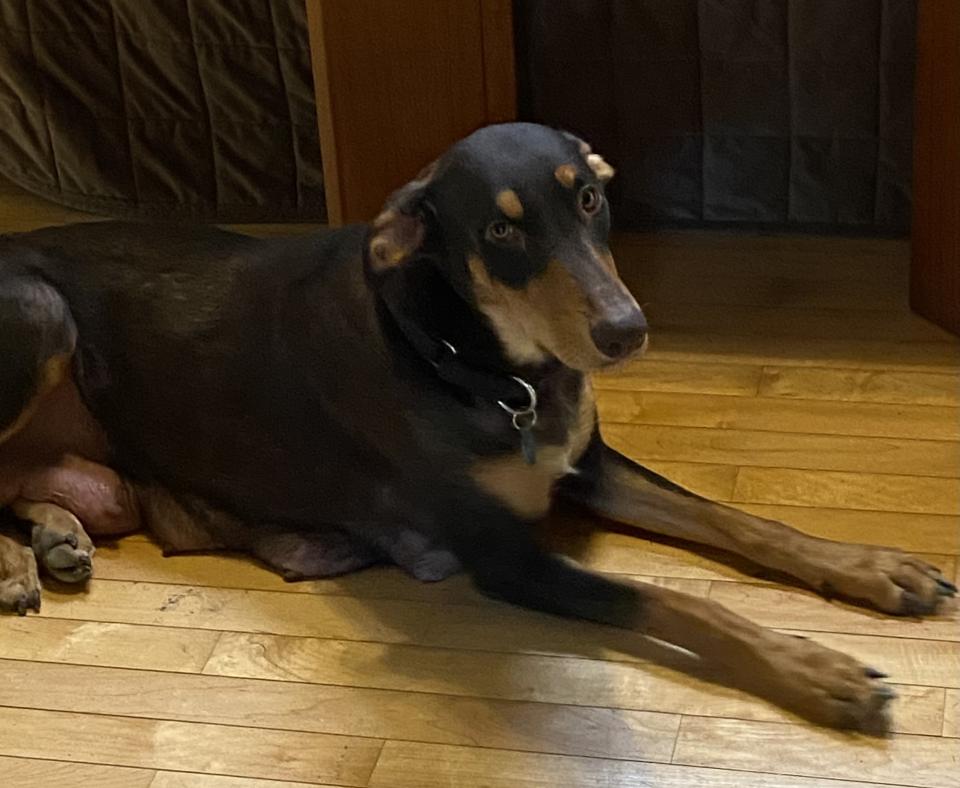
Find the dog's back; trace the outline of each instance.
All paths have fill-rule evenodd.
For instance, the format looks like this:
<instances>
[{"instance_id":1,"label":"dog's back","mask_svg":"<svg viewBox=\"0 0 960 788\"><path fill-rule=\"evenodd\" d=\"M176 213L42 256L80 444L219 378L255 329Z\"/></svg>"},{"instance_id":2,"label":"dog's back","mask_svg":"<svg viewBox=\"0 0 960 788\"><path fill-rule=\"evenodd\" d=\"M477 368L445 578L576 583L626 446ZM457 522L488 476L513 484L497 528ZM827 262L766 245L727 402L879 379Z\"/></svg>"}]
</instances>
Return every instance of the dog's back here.
<instances>
[{"instance_id":1,"label":"dog's back","mask_svg":"<svg viewBox=\"0 0 960 788\"><path fill-rule=\"evenodd\" d=\"M341 518L351 503L363 499L341 472L344 465L374 471L390 447L374 442L399 431L375 429L391 416L371 400L389 400L389 368L374 308L364 281L358 228L294 239L259 240L214 229L106 222L49 229L0 240L0 277L17 269L56 289L67 304L79 336L72 370L85 400L109 433L117 464L133 476L157 477L174 488L191 490L217 502L229 501L255 517L314 520L327 506Z\"/></svg>"}]
</instances>

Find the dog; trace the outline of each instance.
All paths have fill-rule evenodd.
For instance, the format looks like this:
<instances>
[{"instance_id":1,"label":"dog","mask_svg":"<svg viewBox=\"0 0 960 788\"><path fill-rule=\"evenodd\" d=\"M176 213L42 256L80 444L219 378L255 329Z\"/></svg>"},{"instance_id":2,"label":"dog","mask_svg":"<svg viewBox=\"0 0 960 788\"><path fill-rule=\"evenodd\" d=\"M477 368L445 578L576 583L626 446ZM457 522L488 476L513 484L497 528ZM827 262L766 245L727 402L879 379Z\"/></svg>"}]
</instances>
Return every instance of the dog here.
<instances>
[{"instance_id":1,"label":"dog","mask_svg":"<svg viewBox=\"0 0 960 788\"><path fill-rule=\"evenodd\" d=\"M554 499L568 499L602 517L652 532L726 550L793 577L825 594L841 595L894 615L930 614L957 590L937 569L899 550L827 541L701 498L613 451L601 439L589 374L644 351L649 337L644 313L618 276L608 245L610 214L604 188L614 171L587 143L567 133L533 124L487 126L458 143L391 197L373 223L292 239L261 240L211 229L106 222L46 229L0 239L0 501L24 527L30 544L0 536L0 607L22 614L40 607L39 569L64 582L83 583L91 575L94 536L148 528L167 551L245 550L291 579L327 576L390 560L423 580L438 580L463 568L483 593L527 608L627 629L679 646L721 667L727 677L818 723L868 730L886 718L892 691L878 670L805 639L763 629L708 599L592 573L540 547L530 527L547 516Z\"/></svg>"}]
</instances>

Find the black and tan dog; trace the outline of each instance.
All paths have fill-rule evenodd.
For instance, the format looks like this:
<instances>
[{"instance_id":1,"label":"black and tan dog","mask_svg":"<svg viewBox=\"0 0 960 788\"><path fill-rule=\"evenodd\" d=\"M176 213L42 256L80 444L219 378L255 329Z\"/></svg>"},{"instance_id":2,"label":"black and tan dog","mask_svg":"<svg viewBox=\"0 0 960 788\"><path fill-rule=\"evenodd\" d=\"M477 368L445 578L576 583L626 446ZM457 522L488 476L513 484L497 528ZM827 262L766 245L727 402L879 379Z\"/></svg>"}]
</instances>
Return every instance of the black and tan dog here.
<instances>
[{"instance_id":1,"label":"black and tan dog","mask_svg":"<svg viewBox=\"0 0 960 788\"><path fill-rule=\"evenodd\" d=\"M213 230L101 223L49 229L0 241L0 502L32 527L32 549L0 536L0 606L22 613L39 605L38 567L69 583L89 578L93 547L86 533L118 533L145 525L170 550L246 550L292 578L328 575L391 559L422 579L439 579L463 566L483 591L521 606L637 631L698 653L778 702L822 723L872 728L893 696L877 671L804 639L764 630L711 602L653 586L621 583L583 570L538 548L530 529L558 496L568 496L602 515L643 529L721 548L798 578L816 589L857 599L893 615L928 614L956 590L934 568L897 550L830 542L705 500L616 454L599 437L588 373L638 352L647 342L644 315L618 277L607 244L609 213L603 189L613 170L577 138L539 126L514 123L482 129L457 145L396 194L373 224L294 240L260 240Z\"/></svg>"}]
</instances>

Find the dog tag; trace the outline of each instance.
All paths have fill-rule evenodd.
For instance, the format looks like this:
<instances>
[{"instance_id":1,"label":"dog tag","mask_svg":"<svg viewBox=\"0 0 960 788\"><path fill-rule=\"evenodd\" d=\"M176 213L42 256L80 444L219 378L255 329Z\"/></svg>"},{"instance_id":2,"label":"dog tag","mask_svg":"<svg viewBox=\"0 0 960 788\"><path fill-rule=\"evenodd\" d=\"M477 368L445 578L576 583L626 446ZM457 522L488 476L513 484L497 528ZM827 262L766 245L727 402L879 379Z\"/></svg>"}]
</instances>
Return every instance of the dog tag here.
<instances>
[{"instance_id":1,"label":"dog tag","mask_svg":"<svg viewBox=\"0 0 960 788\"><path fill-rule=\"evenodd\" d=\"M537 449L535 436L533 430L537 423L538 418L537 409L537 392L529 383L518 377L512 378L525 389L529 398L528 404L521 408L515 408L502 401L497 403L503 410L510 414L513 428L520 432L522 453L527 464L532 465L536 464L536 457Z\"/></svg>"},{"instance_id":2,"label":"dog tag","mask_svg":"<svg viewBox=\"0 0 960 788\"><path fill-rule=\"evenodd\" d=\"M535 436L532 427L519 428L521 439L521 447L524 458L528 465L534 465L536 462L536 455L537 449Z\"/></svg>"}]
</instances>

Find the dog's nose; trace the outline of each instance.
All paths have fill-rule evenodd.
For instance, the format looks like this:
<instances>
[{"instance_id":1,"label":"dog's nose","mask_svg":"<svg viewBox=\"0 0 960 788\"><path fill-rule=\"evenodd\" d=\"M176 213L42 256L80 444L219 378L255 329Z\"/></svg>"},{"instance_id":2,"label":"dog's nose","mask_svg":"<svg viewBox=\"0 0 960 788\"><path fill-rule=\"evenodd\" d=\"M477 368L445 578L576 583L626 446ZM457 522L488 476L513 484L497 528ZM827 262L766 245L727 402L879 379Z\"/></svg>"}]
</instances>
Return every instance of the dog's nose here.
<instances>
[{"instance_id":1,"label":"dog's nose","mask_svg":"<svg viewBox=\"0 0 960 788\"><path fill-rule=\"evenodd\" d=\"M615 360L623 358L631 354L641 346L646 336L648 327L642 311L636 310L628 313L623 317L614 320L601 322L591 327L591 336L598 350L606 357Z\"/></svg>"}]
</instances>

